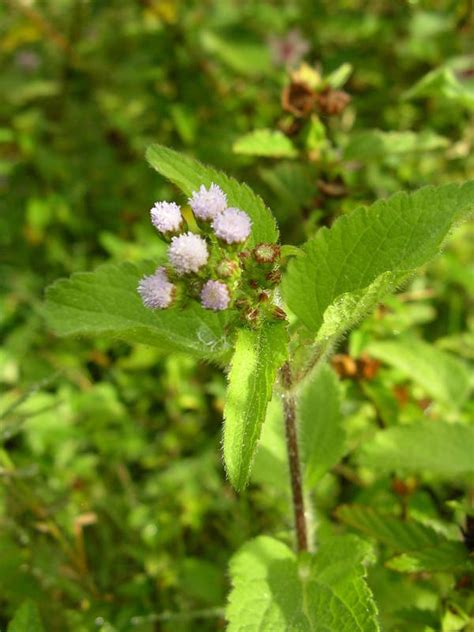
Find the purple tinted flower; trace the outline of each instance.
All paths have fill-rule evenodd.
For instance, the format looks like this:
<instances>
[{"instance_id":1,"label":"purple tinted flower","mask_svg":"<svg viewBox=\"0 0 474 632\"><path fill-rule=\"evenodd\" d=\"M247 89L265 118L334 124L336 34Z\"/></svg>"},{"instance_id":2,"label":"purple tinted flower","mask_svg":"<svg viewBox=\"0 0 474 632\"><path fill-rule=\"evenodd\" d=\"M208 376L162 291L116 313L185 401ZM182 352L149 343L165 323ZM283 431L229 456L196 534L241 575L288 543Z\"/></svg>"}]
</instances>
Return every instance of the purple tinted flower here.
<instances>
[{"instance_id":1,"label":"purple tinted flower","mask_svg":"<svg viewBox=\"0 0 474 632\"><path fill-rule=\"evenodd\" d=\"M153 275L145 276L140 280L137 290L141 297L144 305L150 309L162 309L170 306L173 301L175 292L175 286L168 279L165 268L159 266Z\"/></svg>"},{"instance_id":2,"label":"purple tinted flower","mask_svg":"<svg viewBox=\"0 0 474 632\"><path fill-rule=\"evenodd\" d=\"M206 264L209 256L206 241L198 235L188 231L187 233L173 237L168 252L168 257L171 264L178 274L184 274L198 271L202 267Z\"/></svg>"},{"instance_id":3,"label":"purple tinted flower","mask_svg":"<svg viewBox=\"0 0 474 632\"><path fill-rule=\"evenodd\" d=\"M151 221L158 231L162 233L177 232L180 228L183 220L180 208L175 202L157 202L150 211Z\"/></svg>"},{"instance_id":4,"label":"purple tinted flower","mask_svg":"<svg viewBox=\"0 0 474 632\"><path fill-rule=\"evenodd\" d=\"M249 216L244 212L236 208L228 208L214 219L212 226L217 237L229 244L236 243L240 243L245 241L249 235L251 230L251 221Z\"/></svg>"},{"instance_id":5,"label":"purple tinted flower","mask_svg":"<svg viewBox=\"0 0 474 632\"><path fill-rule=\"evenodd\" d=\"M27 72L33 72L38 69L41 63L40 57L35 51L29 50L22 50L16 54L15 58L15 62L18 67Z\"/></svg>"},{"instance_id":6,"label":"purple tinted flower","mask_svg":"<svg viewBox=\"0 0 474 632\"><path fill-rule=\"evenodd\" d=\"M202 220L212 220L220 213L226 209L227 205L227 200L226 195L219 186L215 184L211 184L208 190L202 184L199 191L195 191L189 201L189 203L196 217Z\"/></svg>"},{"instance_id":7,"label":"purple tinted flower","mask_svg":"<svg viewBox=\"0 0 474 632\"><path fill-rule=\"evenodd\" d=\"M200 296L203 307L210 310L219 311L227 309L230 302L230 296L228 288L224 283L218 281L208 280L202 288Z\"/></svg>"},{"instance_id":8,"label":"purple tinted flower","mask_svg":"<svg viewBox=\"0 0 474 632\"><path fill-rule=\"evenodd\" d=\"M273 62L276 65L293 67L297 65L310 49L309 42L302 37L301 33L298 29L294 29L282 36L271 36L268 41Z\"/></svg>"}]
</instances>

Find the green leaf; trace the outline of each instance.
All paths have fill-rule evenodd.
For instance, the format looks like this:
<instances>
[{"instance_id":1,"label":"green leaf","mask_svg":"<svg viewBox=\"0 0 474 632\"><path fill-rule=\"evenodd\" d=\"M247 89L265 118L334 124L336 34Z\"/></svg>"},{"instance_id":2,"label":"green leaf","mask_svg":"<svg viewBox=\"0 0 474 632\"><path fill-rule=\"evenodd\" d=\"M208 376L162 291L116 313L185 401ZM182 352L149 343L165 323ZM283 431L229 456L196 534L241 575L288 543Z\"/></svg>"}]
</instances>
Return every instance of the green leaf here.
<instances>
[{"instance_id":1,"label":"green leaf","mask_svg":"<svg viewBox=\"0 0 474 632\"><path fill-rule=\"evenodd\" d=\"M385 200L380 200L368 208L359 208L336 221L331 228L321 228L313 239L303 246L304 255L290 261L282 286L283 296L288 306L314 334L339 336L352 326L379 302L386 293L392 290L413 271L435 256L454 223L474 208L474 180L462 185L453 184L436 187L426 187L412 194L399 193Z\"/></svg>"},{"instance_id":2,"label":"green leaf","mask_svg":"<svg viewBox=\"0 0 474 632\"><path fill-rule=\"evenodd\" d=\"M147 149L146 156L148 161L154 169L181 189L188 197L202 185L208 186L212 183L219 185L226 194L229 206L235 206L245 211L252 218L252 231L249 241L251 245L261 242L276 242L278 238L278 230L273 216L260 197L255 194L247 185L239 183L234 179L189 157L160 145L152 145Z\"/></svg>"},{"instance_id":3,"label":"green leaf","mask_svg":"<svg viewBox=\"0 0 474 632\"><path fill-rule=\"evenodd\" d=\"M446 540L447 541L439 543L436 547L430 547L397 556L389 560L386 564L388 568L404 573L433 572L464 572L469 573L474 571L474 559L469 557L468 551L464 543Z\"/></svg>"},{"instance_id":4,"label":"green leaf","mask_svg":"<svg viewBox=\"0 0 474 632\"><path fill-rule=\"evenodd\" d=\"M226 613L229 624L227 632L375 632L379 630L376 609L370 591L365 582L365 564L371 553L370 546L353 536L334 537L325 541L316 555L305 555L299 559L286 545L270 537L262 536L245 544L230 561L230 572L233 586Z\"/></svg>"},{"instance_id":5,"label":"green leaf","mask_svg":"<svg viewBox=\"0 0 474 632\"><path fill-rule=\"evenodd\" d=\"M324 365L315 373L300 395L298 404L299 424L299 440L302 460L304 464L304 479L307 486L312 486L334 465L338 462L344 453L346 435L342 423L339 382L333 371L328 366Z\"/></svg>"},{"instance_id":6,"label":"green leaf","mask_svg":"<svg viewBox=\"0 0 474 632\"><path fill-rule=\"evenodd\" d=\"M465 108L470 111L474 111L474 89L470 86L462 83L457 77L453 69L446 66L443 66L431 71L417 82L404 96L407 99L414 99L422 97L437 97Z\"/></svg>"},{"instance_id":7,"label":"green leaf","mask_svg":"<svg viewBox=\"0 0 474 632\"><path fill-rule=\"evenodd\" d=\"M470 374L464 363L448 353L439 350L434 346L414 338L389 341L376 342L369 345L367 349L372 356L396 368L419 384L435 399L449 405L462 405L468 396L470 385Z\"/></svg>"},{"instance_id":8,"label":"green leaf","mask_svg":"<svg viewBox=\"0 0 474 632\"><path fill-rule=\"evenodd\" d=\"M279 130L263 129L259 129L246 134L237 139L233 145L233 151L238 154L280 158L284 157L289 158L297 157L298 152L290 139Z\"/></svg>"},{"instance_id":9,"label":"green leaf","mask_svg":"<svg viewBox=\"0 0 474 632\"><path fill-rule=\"evenodd\" d=\"M269 404L253 466L251 478L253 482L263 484L284 495L288 495L290 491L290 484L287 451L284 431L283 408L280 394L276 393Z\"/></svg>"},{"instance_id":10,"label":"green leaf","mask_svg":"<svg viewBox=\"0 0 474 632\"><path fill-rule=\"evenodd\" d=\"M23 603L16 612L14 617L11 621L8 626L7 632L44 632L44 628L42 624L37 606L33 601L28 600Z\"/></svg>"},{"instance_id":11,"label":"green leaf","mask_svg":"<svg viewBox=\"0 0 474 632\"><path fill-rule=\"evenodd\" d=\"M387 132L375 129L362 131L353 135L344 152L344 156L346 160L356 160L379 161L384 158L396 155L401 155L409 153L417 153L431 151L448 147L450 143L446 137L441 136L430 130L426 130L418 133L410 131L395 131Z\"/></svg>"},{"instance_id":12,"label":"green leaf","mask_svg":"<svg viewBox=\"0 0 474 632\"><path fill-rule=\"evenodd\" d=\"M236 490L242 490L247 484L261 429L272 392L277 370L285 361L287 354L287 332L285 323L279 323L272 325L264 324L259 330L239 329L229 376L229 383L224 411L224 459L228 476Z\"/></svg>"},{"instance_id":13,"label":"green leaf","mask_svg":"<svg viewBox=\"0 0 474 632\"><path fill-rule=\"evenodd\" d=\"M363 445L359 453L358 460L360 464L384 472L391 472L395 471L417 473L428 472L437 478L450 480L454 477L473 475L474 471L474 426L469 426L458 423L449 423L437 421L423 420L407 426L400 426L378 432L372 440Z\"/></svg>"},{"instance_id":14,"label":"green leaf","mask_svg":"<svg viewBox=\"0 0 474 632\"><path fill-rule=\"evenodd\" d=\"M337 508L336 515L339 520L384 544L398 552L406 552L426 547L437 546L444 538L435 531L420 523L413 521L405 521L391 514L376 511L370 507L361 505L344 505Z\"/></svg>"},{"instance_id":15,"label":"green leaf","mask_svg":"<svg viewBox=\"0 0 474 632\"><path fill-rule=\"evenodd\" d=\"M77 273L68 278L57 281L47 289L45 314L51 328L59 335L101 335L120 339L130 343L141 343L158 347L165 351L181 350L200 357L218 361L228 356L232 343L226 336L226 325L232 317L225 312L217 313L206 310L195 304L183 310L173 309L152 312L144 307L136 289L141 276L146 273L150 274L156 267L156 263L145 263L138 266L129 263L101 265L95 272Z\"/></svg>"},{"instance_id":16,"label":"green leaf","mask_svg":"<svg viewBox=\"0 0 474 632\"><path fill-rule=\"evenodd\" d=\"M333 89L338 89L342 87L348 80L353 71L353 66L349 63L344 63L324 78L325 83L329 84Z\"/></svg>"}]
</instances>

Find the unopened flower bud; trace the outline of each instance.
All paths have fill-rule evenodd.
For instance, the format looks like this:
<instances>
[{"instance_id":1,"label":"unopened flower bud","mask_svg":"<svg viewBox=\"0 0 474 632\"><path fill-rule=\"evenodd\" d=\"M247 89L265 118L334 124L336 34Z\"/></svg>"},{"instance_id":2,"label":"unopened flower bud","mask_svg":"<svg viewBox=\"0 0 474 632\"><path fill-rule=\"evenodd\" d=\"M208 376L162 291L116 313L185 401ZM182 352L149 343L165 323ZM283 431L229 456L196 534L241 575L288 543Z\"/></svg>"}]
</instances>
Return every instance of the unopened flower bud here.
<instances>
[{"instance_id":1,"label":"unopened flower bud","mask_svg":"<svg viewBox=\"0 0 474 632\"><path fill-rule=\"evenodd\" d=\"M286 320L287 316L284 310L278 306L274 306L272 313L275 318L281 320Z\"/></svg>"},{"instance_id":2,"label":"unopened flower bud","mask_svg":"<svg viewBox=\"0 0 474 632\"><path fill-rule=\"evenodd\" d=\"M172 238L168 251L168 258L171 264L179 275L193 272L198 272L207 262L209 255L206 241L198 235L191 232L186 233Z\"/></svg>"},{"instance_id":3,"label":"unopened flower bud","mask_svg":"<svg viewBox=\"0 0 474 632\"><path fill-rule=\"evenodd\" d=\"M214 219L212 227L217 237L228 244L238 243L242 243L249 237L251 230L251 219L245 212L235 208L227 208Z\"/></svg>"},{"instance_id":4,"label":"unopened flower bud","mask_svg":"<svg viewBox=\"0 0 474 632\"><path fill-rule=\"evenodd\" d=\"M192 196L188 201L196 217L202 220L212 220L220 213L224 211L227 207L227 200L226 195L219 186L215 184L211 184L207 190L203 184L198 191L194 191Z\"/></svg>"},{"instance_id":5,"label":"unopened flower bud","mask_svg":"<svg viewBox=\"0 0 474 632\"><path fill-rule=\"evenodd\" d=\"M239 266L237 262L233 260L227 259L223 259L225 260L220 261L216 268L217 276L224 278L230 278L239 270Z\"/></svg>"},{"instance_id":6,"label":"unopened flower bud","mask_svg":"<svg viewBox=\"0 0 474 632\"><path fill-rule=\"evenodd\" d=\"M218 311L226 310L230 302L230 296L228 288L226 284L218 281L210 280L205 283L202 289L200 297L202 305L207 309Z\"/></svg>"},{"instance_id":7,"label":"unopened flower bud","mask_svg":"<svg viewBox=\"0 0 474 632\"><path fill-rule=\"evenodd\" d=\"M164 267L159 267L153 275L145 276L140 280L137 290L141 297L144 305L150 309L162 309L170 306L174 299L176 289L174 284L169 281Z\"/></svg>"},{"instance_id":8,"label":"unopened flower bud","mask_svg":"<svg viewBox=\"0 0 474 632\"><path fill-rule=\"evenodd\" d=\"M274 285L278 285L280 283L282 275L280 270L279 269L276 269L269 271L265 278L272 284Z\"/></svg>"},{"instance_id":9,"label":"unopened flower bud","mask_svg":"<svg viewBox=\"0 0 474 632\"><path fill-rule=\"evenodd\" d=\"M259 243L253 250L253 256L258 263L267 264L276 262L280 255L280 246L276 244L264 243Z\"/></svg>"},{"instance_id":10,"label":"unopened flower bud","mask_svg":"<svg viewBox=\"0 0 474 632\"><path fill-rule=\"evenodd\" d=\"M163 234L179 231L183 221L180 208L176 203L162 202L156 202L150 212L151 220L156 229Z\"/></svg>"}]
</instances>

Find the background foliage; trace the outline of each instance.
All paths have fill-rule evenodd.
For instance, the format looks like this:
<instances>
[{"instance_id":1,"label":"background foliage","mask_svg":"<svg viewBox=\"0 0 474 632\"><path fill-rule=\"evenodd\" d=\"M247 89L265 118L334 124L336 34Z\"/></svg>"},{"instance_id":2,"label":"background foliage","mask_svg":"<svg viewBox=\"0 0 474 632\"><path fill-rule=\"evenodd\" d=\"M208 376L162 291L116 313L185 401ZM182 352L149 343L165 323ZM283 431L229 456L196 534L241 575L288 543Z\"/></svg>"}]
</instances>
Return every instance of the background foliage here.
<instances>
[{"instance_id":1,"label":"background foliage","mask_svg":"<svg viewBox=\"0 0 474 632\"><path fill-rule=\"evenodd\" d=\"M232 555L247 539L266 533L292 544L279 401L271 402L250 489L237 496L226 481L220 456L225 380L220 371L187 356L97 336L96 340L58 339L46 327L42 312L44 289L51 281L111 260L124 265L123 276L112 280L104 267L103 289L128 277L126 271L164 253L147 217L154 200L176 196L176 190L145 164L145 148L153 142L175 147L249 183L268 203L280 223L283 243L299 244L335 218L396 191L474 178L474 102L473 11L471 1L309 1L156 0L103 2L91 0L8 1L0 5L0 330L0 629L15 631L41 629L35 602L47 631L212 630L224 628L224 608L229 585L226 569ZM315 506L314 523L328 552L333 534L358 533L376 545L368 580L378 603L383 630L473 630L474 613L461 527L472 529L472 469L463 449L473 441L467 363L474 357L473 324L468 305L473 276L469 274L471 225L454 230L444 253L347 337L332 365L304 395L300 411L305 442L323 441L317 411L327 410L332 422L325 454L308 457L307 486ZM275 58L275 45L294 28L307 43L306 61L336 84L345 75L344 89L353 100L338 116L323 115L290 132L291 115L282 109L281 95L289 70ZM237 574L244 560L276 542L264 537L245 547L231 563ZM288 569L295 566L290 549L277 543ZM211 323L199 340L208 349L213 342ZM353 557L367 558L363 544Z\"/></svg>"}]
</instances>

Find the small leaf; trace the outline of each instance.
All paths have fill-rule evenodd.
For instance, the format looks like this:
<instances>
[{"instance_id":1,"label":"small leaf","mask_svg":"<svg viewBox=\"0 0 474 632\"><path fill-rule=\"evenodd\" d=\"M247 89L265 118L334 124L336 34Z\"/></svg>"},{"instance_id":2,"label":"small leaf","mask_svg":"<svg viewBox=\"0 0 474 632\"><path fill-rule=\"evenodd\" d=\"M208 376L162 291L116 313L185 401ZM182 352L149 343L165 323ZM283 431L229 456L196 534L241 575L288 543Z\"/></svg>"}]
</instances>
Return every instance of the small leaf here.
<instances>
[{"instance_id":1,"label":"small leaf","mask_svg":"<svg viewBox=\"0 0 474 632\"><path fill-rule=\"evenodd\" d=\"M241 490L246 486L268 404L271 397L277 370L285 361L287 353L287 331L284 322L273 325L266 324L257 330L241 329L238 334L229 375L229 384L224 412L225 423L224 428L224 457L227 473L232 484L236 490Z\"/></svg>"},{"instance_id":2,"label":"small leaf","mask_svg":"<svg viewBox=\"0 0 474 632\"><path fill-rule=\"evenodd\" d=\"M290 139L279 130L259 129L244 135L237 139L233 145L233 149L234 153L254 156L258 156L280 158L292 158L297 156L298 152Z\"/></svg>"},{"instance_id":3,"label":"small leaf","mask_svg":"<svg viewBox=\"0 0 474 632\"><path fill-rule=\"evenodd\" d=\"M300 559L284 544L270 537L262 536L245 544L231 560L230 569L233 587L226 613L229 623L228 632L375 632L379 630L375 605L370 591L365 582L365 563L371 553L370 546L353 536L334 537L323 542L317 554L304 556Z\"/></svg>"},{"instance_id":4,"label":"small leaf","mask_svg":"<svg viewBox=\"0 0 474 632\"><path fill-rule=\"evenodd\" d=\"M409 99L414 99L422 97L436 97L447 101L465 108L470 111L474 111L474 91L472 87L461 82L457 77L453 69L446 66L443 66L431 71L417 82L410 90L405 93L404 98Z\"/></svg>"},{"instance_id":5,"label":"small leaf","mask_svg":"<svg viewBox=\"0 0 474 632\"><path fill-rule=\"evenodd\" d=\"M367 349L372 356L398 369L422 386L434 399L449 405L462 405L469 394L470 380L470 374L464 363L448 353L439 350L434 346L419 340L412 338L389 341L376 342L369 345Z\"/></svg>"},{"instance_id":6,"label":"small leaf","mask_svg":"<svg viewBox=\"0 0 474 632\"><path fill-rule=\"evenodd\" d=\"M404 573L433 572L462 572L469 573L474 572L474 559L469 557L467 548L460 542L450 541L440 542L436 547L430 547L397 556L389 560L386 564L388 568Z\"/></svg>"},{"instance_id":7,"label":"small leaf","mask_svg":"<svg viewBox=\"0 0 474 632\"><path fill-rule=\"evenodd\" d=\"M378 432L372 440L363 445L359 453L358 460L361 465L379 470L383 472L400 472L423 473L428 472L437 478L450 480L454 477L473 475L474 471L474 426L436 421L423 420L410 425L395 427Z\"/></svg>"},{"instance_id":8,"label":"small leaf","mask_svg":"<svg viewBox=\"0 0 474 632\"><path fill-rule=\"evenodd\" d=\"M252 231L249 240L251 245L261 242L276 242L278 238L278 232L275 221L270 211L263 202L247 185L239 183L234 179L189 157L160 145L153 145L148 148L146 155L148 161L154 169L181 189L185 195L189 196L202 185L208 186L212 183L219 185L226 194L229 206L238 207L247 213L252 219Z\"/></svg>"},{"instance_id":9,"label":"small leaf","mask_svg":"<svg viewBox=\"0 0 474 632\"><path fill-rule=\"evenodd\" d=\"M323 366L305 387L300 396L298 404L299 422L299 438L302 460L304 464L304 480L307 485L312 486L334 465L338 462L344 453L346 435L342 423L342 417L340 407L340 394L338 378L328 366Z\"/></svg>"},{"instance_id":10,"label":"small leaf","mask_svg":"<svg viewBox=\"0 0 474 632\"><path fill-rule=\"evenodd\" d=\"M315 236L303 246L304 255L290 261L282 285L283 296L288 306L315 336L324 325L324 335L338 336L351 327L380 301L384 294L394 289L413 271L435 256L454 223L474 208L474 180L461 186L453 184L436 187L426 187L412 194L399 193L385 200L380 200L368 208L359 208L336 221L331 228L321 228Z\"/></svg>"},{"instance_id":11,"label":"small leaf","mask_svg":"<svg viewBox=\"0 0 474 632\"><path fill-rule=\"evenodd\" d=\"M406 552L425 547L437 546L444 538L435 531L420 523L413 521L405 521L391 514L376 511L370 507L361 505L342 505L336 511L337 518L346 524L362 532L367 536L372 537L398 552Z\"/></svg>"},{"instance_id":12,"label":"small leaf","mask_svg":"<svg viewBox=\"0 0 474 632\"><path fill-rule=\"evenodd\" d=\"M430 130L417 133L410 131L395 131L387 132L375 129L362 131L353 135L344 152L345 160L379 161L383 158L410 153L418 153L436 150L448 147L450 143L446 137L441 136Z\"/></svg>"},{"instance_id":13,"label":"small leaf","mask_svg":"<svg viewBox=\"0 0 474 632\"><path fill-rule=\"evenodd\" d=\"M225 328L231 317L231 313L223 312L217 313L206 310L195 304L183 310L173 309L154 311L145 308L137 292L138 281L144 273L152 273L157 264L145 263L138 266L128 263L103 265L94 272L72 274L70 278L57 281L46 290L45 314L50 326L59 335L101 335L120 339L130 343L141 343L158 347L165 351L181 350L200 357L218 361L229 354L231 343L226 337Z\"/></svg>"},{"instance_id":14,"label":"small leaf","mask_svg":"<svg viewBox=\"0 0 474 632\"><path fill-rule=\"evenodd\" d=\"M14 617L7 627L7 632L45 632L42 624L37 606L33 601L28 600L24 602L16 612Z\"/></svg>"},{"instance_id":15,"label":"small leaf","mask_svg":"<svg viewBox=\"0 0 474 632\"><path fill-rule=\"evenodd\" d=\"M324 78L325 83L329 84L333 89L338 89L342 87L348 80L353 70L353 66L349 63L344 63Z\"/></svg>"}]
</instances>

